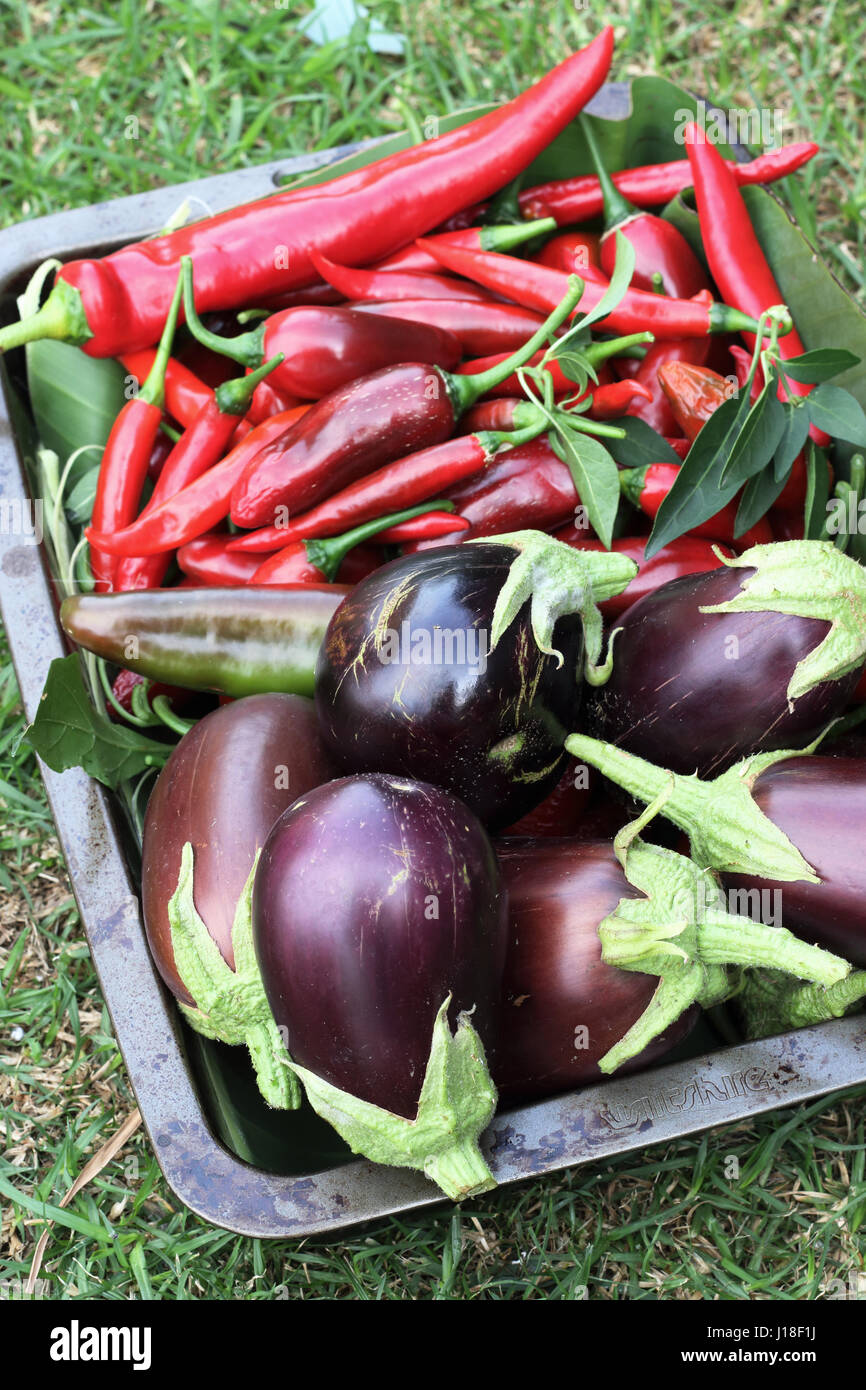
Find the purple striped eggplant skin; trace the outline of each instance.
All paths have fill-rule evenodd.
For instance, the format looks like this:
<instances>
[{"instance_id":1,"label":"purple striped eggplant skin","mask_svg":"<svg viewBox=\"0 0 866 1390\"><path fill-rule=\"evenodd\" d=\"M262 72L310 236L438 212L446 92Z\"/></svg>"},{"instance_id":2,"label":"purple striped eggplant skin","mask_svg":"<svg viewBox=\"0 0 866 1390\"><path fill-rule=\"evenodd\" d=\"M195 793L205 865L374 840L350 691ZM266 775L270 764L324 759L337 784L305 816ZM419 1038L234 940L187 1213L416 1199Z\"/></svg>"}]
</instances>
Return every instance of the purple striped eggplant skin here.
<instances>
[{"instance_id":1,"label":"purple striped eggplant skin","mask_svg":"<svg viewBox=\"0 0 866 1390\"><path fill-rule=\"evenodd\" d=\"M338 779L303 796L276 822L262 852L253 890L253 929L256 954L270 1008L295 1061L346 1093L410 1119L415 1117L437 1012L450 993L449 1020L453 1028L460 1011L474 1010L470 1019L486 1048L494 1049L507 935L506 898L492 845L480 822L457 798L435 786L375 773Z\"/></svg>"},{"instance_id":2,"label":"purple striped eggplant skin","mask_svg":"<svg viewBox=\"0 0 866 1390\"><path fill-rule=\"evenodd\" d=\"M434 783L462 798L488 827L497 829L513 823L541 802L557 783L566 765L562 741L577 725L582 690L583 632L579 614L561 617L554 628L553 645L563 653L563 663L539 650L531 631L528 600L491 653L490 636L496 600L517 554L510 546L472 545L444 547L392 561L356 585L334 614L319 655L315 699L326 744L347 772L384 771Z\"/></svg>"},{"instance_id":3,"label":"purple striped eggplant skin","mask_svg":"<svg viewBox=\"0 0 866 1390\"><path fill-rule=\"evenodd\" d=\"M592 734L675 772L715 776L746 755L758 751L805 746L826 723L843 712L858 681L859 672L818 685L788 708L786 689L797 663L820 643L829 629L827 621L766 612L700 613L700 607L730 601L753 570L725 568L673 580L632 606L620 619L612 677L594 695L587 713Z\"/></svg>"},{"instance_id":4,"label":"purple striped eggplant skin","mask_svg":"<svg viewBox=\"0 0 866 1390\"><path fill-rule=\"evenodd\" d=\"M866 968L866 853L864 849L864 827L866 823L866 759L815 755L781 760L759 775L751 792L760 810L784 832L819 876L822 882L793 881L781 883L754 876L723 874L726 887L761 893L760 899L753 896L737 909L778 921L799 937L839 954L859 968Z\"/></svg>"},{"instance_id":5,"label":"purple striped eggplant skin","mask_svg":"<svg viewBox=\"0 0 866 1390\"><path fill-rule=\"evenodd\" d=\"M147 938L161 976L174 995L188 1005L193 1002L177 974L167 907L178 885L183 845L190 842L194 853L194 899L196 908L227 964L234 969L231 933L237 903L274 821L300 795L337 774L323 744L311 699L288 694L261 694L237 700L205 715L181 740L158 777L148 804L143 835L142 900Z\"/></svg>"},{"instance_id":6,"label":"purple striped eggplant skin","mask_svg":"<svg viewBox=\"0 0 866 1390\"><path fill-rule=\"evenodd\" d=\"M497 840L496 849L509 898L509 941L504 980L502 1018L492 1074L503 1101L531 1099L604 1080L597 1063L643 1014L658 984L657 977L604 964L597 927L622 899L641 896L627 881L609 841L539 840ZM699 1009L692 1005L669 1029L615 1073L619 1075L650 1065L684 1038L697 1020Z\"/></svg>"}]
</instances>

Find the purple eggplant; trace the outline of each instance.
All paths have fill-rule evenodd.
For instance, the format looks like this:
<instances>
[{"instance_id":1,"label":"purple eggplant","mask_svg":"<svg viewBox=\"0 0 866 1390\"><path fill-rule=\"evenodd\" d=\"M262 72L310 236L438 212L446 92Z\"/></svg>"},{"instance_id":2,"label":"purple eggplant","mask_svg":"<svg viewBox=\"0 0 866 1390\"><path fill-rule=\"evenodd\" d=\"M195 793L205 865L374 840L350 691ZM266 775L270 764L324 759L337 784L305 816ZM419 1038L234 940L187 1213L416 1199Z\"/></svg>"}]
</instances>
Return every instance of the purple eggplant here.
<instances>
[{"instance_id":1,"label":"purple eggplant","mask_svg":"<svg viewBox=\"0 0 866 1390\"><path fill-rule=\"evenodd\" d=\"M238 1005L254 995L263 1004L260 982L247 979L251 960L236 961L236 945L250 933L248 902L252 870L274 821L297 797L336 774L321 740L312 700L288 694L269 694L239 699L206 715L183 737L161 772L148 803L143 838L142 903L148 942L163 980L180 1001L192 1026L228 1042L246 1042L252 1048L264 1094L272 1101L283 1092L287 1071L281 1066L282 1077L255 1055L258 1044L267 1048L274 1039L265 1012L259 1008L250 1034ZM224 990L218 1001L213 994L214 980L219 979ZM178 949L184 958L179 970ZM271 1086L264 1073L271 1072Z\"/></svg>"},{"instance_id":2,"label":"purple eggplant","mask_svg":"<svg viewBox=\"0 0 866 1390\"><path fill-rule=\"evenodd\" d=\"M303 796L274 824L254 878L253 912L255 948L268 1001L313 1106L336 1126L353 1148L376 1160L422 1168L449 1191L481 1190L492 1182L477 1148L477 1137L495 1107L495 1093L484 1063L484 1048L494 1046L507 936L506 899L492 845L476 817L452 795L431 785L380 774L341 778ZM441 1072L445 1093L429 1094ZM460 1084L451 1084L465 1064Z\"/></svg>"},{"instance_id":3,"label":"purple eggplant","mask_svg":"<svg viewBox=\"0 0 866 1390\"><path fill-rule=\"evenodd\" d=\"M583 668L591 675L601 645L601 622L592 596L597 593L594 566L600 565L617 593L629 582L634 566L618 555L582 555L536 532L524 532L497 542L446 547L392 561L358 584L334 614L321 649L316 678L316 704L327 745L348 770L402 774L442 786L464 800L488 826L499 828L514 822L540 802L557 783L566 765L561 744L579 715Z\"/></svg>"},{"instance_id":4,"label":"purple eggplant","mask_svg":"<svg viewBox=\"0 0 866 1390\"><path fill-rule=\"evenodd\" d=\"M598 1062L642 1016L659 984L655 976L604 964L598 927L622 899L640 896L628 881L609 841L535 840L497 841L497 853L508 892L510 932L503 991L504 1007L492 1074L503 1100L532 1098L603 1080ZM701 1013L694 1004L638 1055L620 1069L624 1073L651 1064L685 1037Z\"/></svg>"},{"instance_id":5,"label":"purple eggplant","mask_svg":"<svg viewBox=\"0 0 866 1390\"><path fill-rule=\"evenodd\" d=\"M802 747L820 729L844 710L859 678L859 668L837 679L823 680L790 704L788 690L796 668L823 640L830 628L825 620L771 611L701 612L702 607L735 601L748 571L733 567L675 579L631 607L619 620L612 678L595 694L586 715L593 734L674 771L712 777L746 755L759 750Z\"/></svg>"},{"instance_id":6,"label":"purple eggplant","mask_svg":"<svg viewBox=\"0 0 866 1390\"><path fill-rule=\"evenodd\" d=\"M780 920L795 934L841 955L859 967L866 967L866 860L863 843L863 827L866 823L866 759L811 756L780 760L759 773L751 788L753 801L768 820L785 834L820 879L819 883L803 879L784 882L756 875L723 873L723 880L731 889L744 891L743 906L766 920Z\"/></svg>"}]
</instances>

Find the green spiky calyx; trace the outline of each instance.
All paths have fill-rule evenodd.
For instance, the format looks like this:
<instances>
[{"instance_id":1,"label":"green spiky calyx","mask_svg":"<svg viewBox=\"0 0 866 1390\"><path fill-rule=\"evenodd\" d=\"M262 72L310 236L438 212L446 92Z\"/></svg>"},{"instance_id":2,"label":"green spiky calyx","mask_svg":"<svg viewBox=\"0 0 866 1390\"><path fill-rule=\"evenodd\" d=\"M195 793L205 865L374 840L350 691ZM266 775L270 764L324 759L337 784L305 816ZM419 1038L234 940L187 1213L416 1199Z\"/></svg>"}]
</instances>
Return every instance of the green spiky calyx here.
<instances>
[{"instance_id":1,"label":"green spiky calyx","mask_svg":"<svg viewBox=\"0 0 866 1390\"><path fill-rule=\"evenodd\" d=\"M772 970L750 971L737 1001L737 1010L749 1039L760 1039L842 1017L866 1001L866 970L856 971L829 987L813 984L803 984Z\"/></svg>"},{"instance_id":2,"label":"green spiky calyx","mask_svg":"<svg viewBox=\"0 0 866 1390\"><path fill-rule=\"evenodd\" d=\"M472 540L467 544L493 544L510 546L519 552L498 595L493 617L490 644L491 652L526 602L531 601L530 619L535 642L542 653L555 656L561 666L564 656L551 644L556 620L566 615L579 614L583 624L585 656L583 675L590 684L601 685L607 680L612 669L612 651L610 647L605 661L600 663L602 644L602 620L598 604L622 592L637 573L637 563L616 552L579 551L536 529Z\"/></svg>"},{"instance_id":3,"label":"green spiky calyx","mask_svg":"<svg viewBox=\"0 0 866 1390\"><path fill-rule=\"evenodd\" d=\"M267 1001L255 955L252 936L251 900L258 855L237 904L232 930L232 947L236 969L230 969L197 911L194 901L194 851L189 841L183 847L177 888L168 905L174 961L180 977L195 1006L179 1005L188 1023L203 1035L231 1045L247 1045L252 1060L259 1089L267 1103L276 1109L297 1109L301 1102L300 1087L290 1068L289 1057Z\"/></svg>"},{"instance_id":4,"label":"green spiky calyx","mask_svg":"<svg viewBox=\"0 0 866 1390\"><path fill-rule=\"evenodd\" d=\"M296 1063L292 1064L315 1111L332 1125L355 1152L377 1163L420 1170L456 1202L497 1186L478 1146L478 1138L493 1116L498 1096L488 1073L482 1042L465 1014L460 1015L453 1035L447 1019L450 996L441 1005L433 1025L432 1042L415 1119L411 1120L346 1093Z\"/></svg>"}]
</instances>

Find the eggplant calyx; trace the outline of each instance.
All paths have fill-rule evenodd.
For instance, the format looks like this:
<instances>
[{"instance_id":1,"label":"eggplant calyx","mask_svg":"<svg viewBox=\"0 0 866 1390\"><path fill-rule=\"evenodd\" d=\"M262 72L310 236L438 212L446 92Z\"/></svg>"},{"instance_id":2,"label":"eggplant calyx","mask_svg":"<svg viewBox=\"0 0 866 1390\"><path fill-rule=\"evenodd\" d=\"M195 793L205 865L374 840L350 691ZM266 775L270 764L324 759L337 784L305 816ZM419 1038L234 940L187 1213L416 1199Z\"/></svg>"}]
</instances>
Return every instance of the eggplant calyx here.
<instances>
[{"instance_id":1,"label":"eggplant calyx","mask_svg":"<svg viewBox=\"0 0 866 1390\"><path fill-rule=\"evenodd\" d=\"M301 1080L313 1110L330 1123L353 1150L376 1163L418 1169L439 1186L453 1202L491 1189L497 1185L480 1151L477 1140L495 1112L497 1095L487 1068L483 1046L467 1015L461 1012L453 1035L447 1017L451 996L446 997L434 1020L431 1048L414 1121L342 1091L294 1061L291 1065Z\"/></svg>"},{"instance_id":2,"label":"eggplant calyx","mask_svg":"<svg viewBox=\"0 0 866 1390\"><path fill-rule=\"evenodd\" d=\"M820 877L784 832L763 813L751 794L758 776L775 762L807 754L809 750L779 750L750 756L710 781L704 781L694 774L680 774L661 768L614 745L576 733L565 740L566 751L589 764L632 795L649 803L663 791L667 792L659 811L689 837L693 860L701 866L721 872L749 874L780 881L821 882Z\"/></svg>"},{"instance_id":3,"label":"eggplant calyx","mask_svg":"<svg viewBox=\"0 0 866 1390\"><path fill-rule=\"evenodd\" d=\"M602 646L602 618L597 603L621 593L638 572L635 562L615 552L581 552L537 530L523 531L479 539L467 544L493 544L510 546L519 552L497 597L490 636L490 651L494 649L525 603L531 599L530 619L535 643L543 654L555 656L560 667L563 663L563 654L551 645L556 620L565 615L579 614L583 625L585 658L583 675L591 684L603 684L610 675L613 660L610 652L605 663L599 664Z\"/></svg>"},{"instance_id":4,"label":"eggplant calyx","mask_svg":"<svg viewBox=\"0 0 866 1390\"><path fill-rule=\"evenodd\" d=\"M715 551L724 564L731 568L744 568L753 572L744 578L740 591L728 602L700 608L703 613L723 613L768 611L829 622L830 628L823 640L797 664L786 690L790 710L796 700L823 682L837 680L862 666L866 657L866 569L827 541L799 540L756 546L731 559Z\"/></svg>"},{"instance_id":5,"label":"eggplant calyx","mask_svg":"<svg viewBox=\"0 0 866 1390\"><path fill-rule=\"evenodd\" d=\"M624 827L615 838L614 848L628 882L645 896L623 899L598 928L605 964L659 976L659 984L645 1012L598 1064L607 1073L638 1054L691 1004L701 1000L717 1003L726 993L718 966L771 967L823 985L833 985L851 972L848 961L801 941L786 929L769 927L728 911L717 878L681 854L640 840L640 831L659 810L670 791L666 787L635 821Z\"/></svg>"},{"instance_id":6,"label":"eggplant calyx","mask_svg":"<svg viewBox=\"0 0 866 1390\"><path fill-rule=\"evenodd\" d=\"M231 934L235 969L229 967L197 911L194 901L194 851L189 841L183 846L178 884L168 906L173 954L179 975L196 1006L179 1005L189 1024L205 1036L232 1045L246 1044L251 1055L260 1092L269 1105L278 1109L298 1109L301 1100L300 1087L290 1068L290 1059L269 1007L254 952L251 913L252 889L259 857L258 853L236 907Z\"/></svg>"},{"instance_id":7,"label":"eggplant calyx","mask_svg":"<svg viewBox=\"0 0 866 1390\"><path fill-rule=\"evenodd\" d=\"M856 971L827 988L814 984L800 984L772 970L751 971L737 1005L748 1039L758 1039L842 1017L866 998L866 971Z\"/></svg>"}]
</instances>

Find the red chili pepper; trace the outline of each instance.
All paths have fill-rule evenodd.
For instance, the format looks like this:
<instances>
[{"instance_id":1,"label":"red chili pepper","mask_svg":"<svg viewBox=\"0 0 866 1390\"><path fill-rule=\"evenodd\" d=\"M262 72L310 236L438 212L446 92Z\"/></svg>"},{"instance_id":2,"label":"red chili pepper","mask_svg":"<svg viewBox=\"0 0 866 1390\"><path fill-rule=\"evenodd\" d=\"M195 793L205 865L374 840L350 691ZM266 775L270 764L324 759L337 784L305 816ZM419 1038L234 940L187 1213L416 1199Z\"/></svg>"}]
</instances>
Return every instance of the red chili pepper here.
<instances>
[{"instance_id":1,"label":"red chili pepper","mask_svg":"<svg viewBox=\"0 0 866 1390\"><path fill-rule=\"evenodd\" d=\"M267 553L283 547L292 540L335 535L401 507L410 506L447 493L453 487L485 468L502 444L511 442L511 437L498 431L486 431L466 436L460 436L390 463L358 480L284 526L268 526L233 539L232 549L246 553ZM535 424L536 434L545 426Z\"/></svg>"},{"instance_id":2,"label":"red chili pepper","mask_svg":"<svg viewBox=\"0 0 866 1390\"><path fill-rule=\"evenodd\" d=\"M303 402L297 397L281 390L267 380L259 382L254 391L245 417L251 426L291 409Z\"/></svg>"},{"instance_id":3,"label":"red chili pepper","mask_svg":"<svg viewBox=\"0 0 866 1390\"><path fill-rule=\"evenodd\" d=\"M140 516L147 517L163 502L179 493L212 468L222 456L236 429L239 417L243 416L254 393L268 372L273 370L281 358L275 358L257 371L237 380L219 385L210 401L206 402L170 454L155 485L152 496ZM170 563L170 552L138 556L127 554L117 561L113 586L119 591L154 588L161 584Z\"/></svg>"},{"instance_id":4,"label":"red chili pepper","mask_svg":"<svg viewBox=\"0 0 866 1390\"><path fill-rule=\"evenodd\" d=\"M473 356L513 352L542 323L542 316L511 303L432 300L405 300L392 302L352 303L352 310L360 313L398 319L402 325L407 321L431 325L452 333L459 343L461 352Z\"/></svg>"},{"instance_id":5,"label":"red chili pepper","mask_svg":"<svg viewBox=\"0 0 866 1390\"><path fill-rule=\"evenodd\" d=\"M174 441L161 427L154 441L148 461L147 476L150 481L155 482L159 475L169 454L174 446Z\"/></svg>"},{"instance_id":6,"label":"red chili pepper","mask_svg":"<svg viewBox=\"0 0 866 1390\"><path fill-rule=\"evenodd\" d=\"M756 318L772 306L783 302L781 292L752 225L742 194L729 166L698 126L692 123L686 127L685 138L689 162L693 172L696 202L704 244L711 273L722 294L738 308ZM796 328L778 339L778 354L784 359L800 355L806 350ZM795 395L806 396L813 388L807 384L791 382L791 390ZM829 436L811 425L811 437L822 446L829 443ZM780 383L780 396L787 397L786 388ZM755 339L747 333L747 342L752 345Z\"/></svg>"},{"instance_id":7,"label":"red chili pepper","mask_svg":"<svg viewBox=\"0 0 866 1390\"><path fill-rule=\"evenodd\" d=\"M610 547L613 552L626 555L638 565L638 572L621 594L598 605L605 618L612 619L618 617L640 599L671 581L689 574L706 572L720 567L723 561L715 554L713 541L693 536L681 537L661 548L648 562L645 557L646 535L615 539ZM602 551L606 548L601 541L587 538L584 530L571 526L555 532L554 538L581 550ZM735 554L734 550L718 545L729 557Z\"/></svg>"},{"instance_id":8,"label":"red chili pepper","mask_svg":"<svg viewBox=\"0 0 866 1390\"><path fill-rule=\"evenodd\" d=\"M733 384L709 368L684 361L671 361L661 366L658 373L659 381L676 424L689 441L696 439L707 420L734 392Z\"/></svg>"},{"instance_id":9,"label":"red chili pepper","mask_svg":"<svg viewBox=\"0 0 866 1390\"><path fill-rule=\"evenodd\" d=\"M469 528L469 522L452 511L436 510L424 514L412 520L392 526L378 534L376 538L378 544L402 544L421 539L426 539L452 534Z\"/></svg>"},{"instance_id":10,"label":"red chili pepper","mask_svg":"<svg viewBox=\"0 0 866 1390\"><path fill-rule=\"evenodd\" d=\"M665 463L653 463L643 467L620 470L620 485L624 496L649 517L654 518L679 472L679 465ZM766 518L762 518L743 535L735 539L733 531L739 500L739 494L712 518L692 528L688 535L706 537L733 545L741 552L754 545L771 543L775 537Z\"/></svg>"},{"instance_id":11,"label":"red chili pepper","mask_svg":"<svg viewBox=\"0 0 866 1390\"><path fill-rule=\"evenodd\" d=\"M640 290L628 290L616 308L597 325L624 334L650 330L657 338L693 338L709 333L738 332L758 327L753 319L728 305L717 303L708 305L698 299L678 300ZM567 278L564 273L530 262L492 253L471 252L450 246L442 237L422 242L446 267L511 298L526 307L546 311L561 300ZM578 312L588 311L600 303L605 287L584 277L585 285Z\"/></svg>"},{"instance_id":12,"label":"red chili pepper","mask_svg":"<svg viewBox=\"0 0 866 1390\"><path fill-rule=\"evenodd\" d=\"M487 373L471 376L455 374L420 363L407 363L368 375L320 400L297 425L251 460L232 494L231 518L239 527L252 528L281 521L278 508L291 515L304 511L378 467L451 437L460 416L481 396L526 361L568 317L581 287L565 276L566 295L548 319L514 356Z\"/></svg>"},{"instance_id":13,"label":"red chili pepper","mask_svg":"<svg viewBox=\"0 0 866 1390\"><path fill-rule=\"evenodd\" d=\"M554 230L556 225L552 219L541 219L535 222L484 226L465 226L458 242L468 249L509 251L529 240ZM417 243L411 243L368 269L378 271L400 271L441 274L439 263L429 253L418 247Z\"/></svg>"},{"instance_id":14,"label":"red chili pepper","mask_svg":"<svg viewBox=\"0 0 866 1390\"><path fill-rule=\"evenodd\" d=\"M253 584L276 584L305 582L334 582L338 572L343 573L343 565L350 552L388 528L415 517L427 510L424 505L380 517L355 527L340 536L294 541L262 563L253 575ZM344 573L344 582L353 582Z\"/></svg>"},{"instance_id":15,"label":"red chili pepper","mask_svg":"<svg viewBox=\"0 0 866 1390\"><path fill-rule=\"evenodd\" d=\"M643 402L644 407L653 405L653 394L647 385L638 378L621 380L607 385L600 385L591 391L592 401L589 412L590 418L600 421L608 421L617 419L624 415L642 414L642 410L636 403Z\"/></svg>"},{"instance_id":16,"label":"red chili pepper","mask_svg":"<svg viewBox=\"0 0 866 1390\"><path fill-rule=\"evenodd\" d=\"M582 274L589 267L601 268L600 259L600 235L592 232L578 231L569 231L558 235L549 240L542 250L530 258L534 262L563 272Z\"/></svg>"},{"instance_id":17,"label":"red chili pepper","mask_svg":"<svg viewBox=\"0 0 866 1390\"><path fill-rule=\"evenodd\" d=\"M125 403L114 422L102 456L92 515L92 531L113 533L127 526L135 517L154 443L162 420L165 394L164 381L181 302L181 285L179 277L153 365L139 393ZM91 540L90 545L90 565L96 593L113 589L117 564L113 554L107 553Z\"/></svg>"},{"instance_id":18,"label":"red chili pepper","mask_svg":"<svg viewBox=\"0 0 866 1390\"><path fill-rule=\"evenodd\" d=\"M739 387L744 386L749 377L752 355L739 345L731 345L729 349L731 355L734 359L737 383ZM762 367L758 364L750 390L750 399L754 404L763 389L765 382Z\"/></svg>"},{"instance_id":19,"label":"red chili pepper","mask_svg":"<svg viewBox=\"0 0 866 1390\"><path fill-rule=\"evenodd\" d=\"M175 358L170 358L166 366L165 377L165 406L169 415L181 425L186 426L190 424L204 404L213 397L213 389L203 382ZM139 352L122 354L120 360L129 375L139 384L145 380L153 367L157 353L154 347Z\"/></svg>"},{"instance_id":20,"label":"red chili pepper","mask_svg":"<svg viewBox=\"0 0 866 1390\"><path fill-rule=\"evenodd\" d=\"M460 374L472 375L486 371L506 360L509 354L503 352L467 361L457 369ZM576 388L575 383L563 373L556 359L550 359L546 365L546 369L552 377L554 394L558 396L575 393ZM488 398L513 397L523 389L517 373L514 373L486 394ZM613 379L613 373L608 363L601 363L596 369L600 384L605 384ZM534 354L527 366L536 367L545 355L545 350Z\"/></svg>"},{"instance_id":21,"label":"red chili pepper","mask_svg":"<svg viewBox=\"0 0 866 1390\"><path fill-rule=\"evenodd\" d=\"M316 400L368 373L407 361L429 362L451 370L461 358L461 346L454 335L428 323L368 317L346 307L290 308L263 321L254 330L233 338L217 338L202 326L192 301L192 270L185 261L184 276L186 316L189 327L202 343L246 366L255 367L280 352L286 356L268 384L297 398Z\"/></svg>"},{"instance_id":22,"label":"red chili pepper","mask_svg":"<svg viewBox=\"0 0 866 1390\"><path fill-rule=\"evenodd\" d=\"M601 236L600 266L608 275L612 275L616 257L616 231L621 232L635 250L635 267L631 282L635 288L658 292L675 298L686 299L709 286L709 280L702 265L679 229L663 218L640 209L617 189L605 168L590 121L582 115L580 123L600 184L603 200L604 229Z\"/></svg>"},{"instance_id":23,"label":"red chili pepper","mask_svg":"<svg viewBox=\"0 0 866 1390\"><path fill-rule=\"evenodd\" d=\"M349 299L361 301L385 301L436 299L481 302L489 302L490 294L476 286L448 275L419 272L393 271L379 271L340 265L313 251L310 256L318 272L330 283Z\"/></svg>"},{"instance_id":24,"label":"red chili pepper","mask_svg":"<svg viewBox=\"0 0 866 1390\"><path fill-rule=\"evenodd\" d=\"M524 428L535 416L535 406L524 398L510 397L499 397L480 402L469 411L462 421L465 433L473 433L479 430L512 430ZM620 418L635 397L648 401L652 398L646 386L630 381L617 381L606 385L591 385L577 398L579 402L591 395L592 401L588 414L591 419L606 421ZM572 391L577 389L572 382Z\"/></svg>"},{"instance_id":25,"label":"red chili pepper","mask_svg":"<svg viewBox=\"0 0 866 1390\"><path fill-rule=\"evenodd\" d=\"M112 356L153 343L165 318L181 256L190 254L196 261L200 311L241 306L303 286L314 278L309 254L312 247L338 259L351 258L360 244L369 260L383 257L474 201L488 197L522 171L576 115L605 79L612 55L613 31L609 26L583 50L561 63L537 84L501 108L465 126L317 186L283 192L184 227L168 235L131 245L101 260L76 261L64 267L47 302L31 320L0 331L0 351L44 335L79 341L91 356Z\"/></svg>"},{"instance_id":26,"label":"red chili pepper","mask_svg":"<svg viewBox=\"0 0 866 1390\"><path fill-rule=\"evenodd\" d=\"M665 441L669 446L681 459L685 458L691 446L691 441L684 437L674 437L666 436Z\"/></svg>"},{"instance_id":27,"label":"red chili pepper","mask_svg":"<svg viewBox=\"0 0 866 1390\"><path fill-rule=\"evenodd\" d=\"M195 699L195 692L175 686L152 681L138 673L122 668L112 683L112 694L119 705L129 714L135 714L132 701L133 693L138 686L147 686L147 700L152 705L153 701L160 696L165 696L175 708L182 709ZM105 709L110 719L115 722L120 722L120 717L111 701L105 700Z\"/></svg>"},{"instance_id":28,"label":"red chili pepper","mask_svg":"<svg viewBox=\"0 0 866 1390\"><path fill-rule=\"evenodd\" d=\"M236 554L228 549L228 542L233 538L229 532L209 532L183 545L177 552L177 561L180 568L188 577L204 585L234 587L249 584L261 563L259 557Z\"/></svg>"},{"instance_id":29,"label":"red chili pepper","mask_svg":"<svg viewBox=\"0 0 866 1390\"><path fill-rule=\"evenodd\" d=\"M94 536L94 541L100 544L106 541L117 555L151 555L179 547L214 527L228 515L231 491L249 460L266 444L281 435L291 423L298 420L310 407L304 404L280 416L272 417L253 429L223 460L212 467L202 476L149 512L123 531L108 537Z\"/></svg>"},{"instance_id":30,"label":"red chili pepper","mask_svg":"<svg viewBox=\"0 0 866 1390\"><path fill-rule=\"evenodd\" d=\"M647 387L651 396L647 405L632 407L627 413L642 419L659 433L666 436L675 436L682 428L676 411L672 408L664 388L664 372L674 366L703 362L711 340L708 336L701 339L673 340L657 343L650 347L632 380Z\"/></svg>"},{"instance_id":31,"label":"red chili pepper","mask_svg":"<svg viewBox=\"0 0 866 1390\"><path fill-rule=\"evenodd\" d=\"M519 196L521 212L527 218L554 217L560 226L587 221L602 215L604 202L598 179L592 175L583 175L572 179L556 181L526 189ZM642 166L612 174L612 180L618 191L641 208L663 206L682 191L692 186L693 178L688 161L684 159L667 163ZM818 153L819 146L809 141L772 150L744 164L730 162L729 166L738 185L771 183L796 171Z\"/></svg>"}]
</instances>

